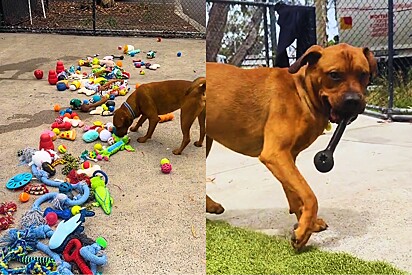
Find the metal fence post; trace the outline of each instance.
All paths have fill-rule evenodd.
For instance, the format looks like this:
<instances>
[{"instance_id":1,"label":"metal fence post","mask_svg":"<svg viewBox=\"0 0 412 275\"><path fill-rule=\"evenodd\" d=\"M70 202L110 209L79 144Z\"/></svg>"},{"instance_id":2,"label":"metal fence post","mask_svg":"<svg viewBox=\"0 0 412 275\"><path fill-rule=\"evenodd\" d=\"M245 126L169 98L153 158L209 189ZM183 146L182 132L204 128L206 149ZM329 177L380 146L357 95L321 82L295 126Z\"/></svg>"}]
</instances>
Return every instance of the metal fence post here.
<instances>
[{"instance_id":1,"label":"metal fence post","mask_svg":"<svg viewBox=\"0 0 412 275\"><path fill-rule=\"evenodd\" d=\"M264 6L262 7L263 11L264 29L264 34L265 52L265 58L267 67L270 67L270 63L269 50L270 52L269 43L268 23L267 12L267 6Z\"/></svg>"},{"instance_id":2,"label":"metal fence post","mask_svg":"<svg viewBox=\"0 0 412 275\"><path fill-rule=\"evenodd\" d=\"M394 22L393 17L393 0L388 0L388 91L389 95L388 110L388 115L390 120L394 102L394 74L393 69L394 71L393 65L394 47L393 43L394 43L393 39L394 33L393 26Z\"/></svg>"},{"instance_id":3,"label":"metal fence post","mask_svg":"<svg viewBox=\"0 0 412 275\"><path fill-rule=\"evenodd\" d=\"M93 19L92 19L93 21L93 34L96 35L96 0L93 0L93 15L92 13Z\"/></svg>"}]
</instances>

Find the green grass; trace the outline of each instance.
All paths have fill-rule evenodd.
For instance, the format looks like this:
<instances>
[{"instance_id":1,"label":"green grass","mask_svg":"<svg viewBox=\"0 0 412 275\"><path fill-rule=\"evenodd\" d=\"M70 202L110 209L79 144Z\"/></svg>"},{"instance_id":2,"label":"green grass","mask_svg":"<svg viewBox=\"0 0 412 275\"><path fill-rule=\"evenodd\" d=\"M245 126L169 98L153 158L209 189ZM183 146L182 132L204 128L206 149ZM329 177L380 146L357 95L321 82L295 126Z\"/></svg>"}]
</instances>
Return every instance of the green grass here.
<instances>
[{"instance_id":1,"label":"green grass","mask_svg":"<svg viewBox=\"0 0 412 275\"><path fill-rule=\"evenodd\" d=\"M207 264L206 273L209 274L407 274L399 270L384 262L372 261L365 261L345 253L335 253L322 251L313 247L307 247L304 252L298 253L293 250L288 239L280 237L275 237L260 233L244 229L234 227L224 222L219 222L207 220L207 237L206 254Z\"/></svg>"}]
</instances>

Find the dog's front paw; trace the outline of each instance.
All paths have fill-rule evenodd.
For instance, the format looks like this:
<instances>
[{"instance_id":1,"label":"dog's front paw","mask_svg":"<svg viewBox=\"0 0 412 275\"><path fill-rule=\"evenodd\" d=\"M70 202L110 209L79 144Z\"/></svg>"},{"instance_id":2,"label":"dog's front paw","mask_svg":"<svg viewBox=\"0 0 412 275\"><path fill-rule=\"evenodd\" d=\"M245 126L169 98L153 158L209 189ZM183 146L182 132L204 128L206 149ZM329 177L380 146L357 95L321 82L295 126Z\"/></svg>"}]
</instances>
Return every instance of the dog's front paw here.
<instances>
[{"instance_id":1,"label":"dog's front paw","mask_svg":"<svg viewBox=\"0 0 412 275\"><path fill-rule=\"evenodd\" d=\"M146 142L148 138L146 137L140 137L136 140L140 143L145 143Z\"/></svg>"},{"instance_id":2,"label":"dog's front paw","mask_svg":"<svg viewBox=\"0 0 412 275\"><path fill-rule=\"evenodd\" d=\"M194 145L197 147L202 147L202 142L197 141L193 143L195 144Z\"/></svg>"},{"instance_id":3,"label":"dog's front paw","mask_svg":"<svg viewBox=\"0 0 412 275\"><path fill-rule=\"evenodd\" d=\"M175 149L171 152L175 155L181 155L182 151L179 149L181 148L177 149Z\"/></svg>"}]
</instances>

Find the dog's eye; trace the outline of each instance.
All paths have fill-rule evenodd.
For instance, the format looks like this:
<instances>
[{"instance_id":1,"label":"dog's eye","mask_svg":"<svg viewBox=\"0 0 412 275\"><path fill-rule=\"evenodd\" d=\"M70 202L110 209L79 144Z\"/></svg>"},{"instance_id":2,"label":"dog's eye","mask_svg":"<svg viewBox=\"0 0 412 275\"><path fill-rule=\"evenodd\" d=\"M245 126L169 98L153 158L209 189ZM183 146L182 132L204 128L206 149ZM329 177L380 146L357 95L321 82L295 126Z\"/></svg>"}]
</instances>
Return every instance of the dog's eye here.
<instances>
[{"instance_id":1,"label":"dog's eye","mask_svg":"<svg viewBox=\"0 0 412 275\"><path fill-rule=\"evenodd\" d=\"M333 80L337 81L341 79L341 74L339 72L333 71L331 72L329 72L329 77Z\"/></svg>"},{"instance_id":2,"label":"dog's eye","mask_svg":"<svg viewBox=\"0 0 412 275\"><path fill-rule=\"evenodd\" d=\"M361 79L364 79L368 77L369 75L370 74L366 72L362 72L360 75Z\"/></svg>"}]
</instances>

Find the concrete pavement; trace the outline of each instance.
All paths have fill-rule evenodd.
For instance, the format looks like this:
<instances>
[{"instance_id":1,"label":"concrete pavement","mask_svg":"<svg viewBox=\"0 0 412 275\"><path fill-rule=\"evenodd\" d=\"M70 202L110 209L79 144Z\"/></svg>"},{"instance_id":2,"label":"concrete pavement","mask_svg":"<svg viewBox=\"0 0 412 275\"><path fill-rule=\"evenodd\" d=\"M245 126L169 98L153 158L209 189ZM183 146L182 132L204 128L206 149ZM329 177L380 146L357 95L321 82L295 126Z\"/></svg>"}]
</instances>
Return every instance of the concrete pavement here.
<instances>
[{"instance_id":1,"label":"concrete pavement","mask_svg":"<svg viewBox=\"0 0 412 275\"><path fill-rule=\"evenodd\" d=\"M333 251L344 251L365 259L386 261L408 272L412 272L412 261L410 244L412 240L412 184L411 180L412 176L411 164L412 158L412 123L380 123L375 119L361 115L355 122L348 126L335 152L335 166L332 171L326 174L319 173L314 166L313 157L317 152L326 148L333 132L329 132L319 137L315 143L298 156L297 166L316 194L319 204L319 216L325 219L329 226L327 231L313 235L308 244L318 246L322 249ZM207 160L207 193L218 202L222 203L226 210L221 216L207 215L207 218L227 221L234 225L249 228L270 234L279 235L289 235L296 220L295 216L289 215L287 201L280 184L257 158L251 158L233 152L215 142Z\"/></svg>"},{"instance_id":2,"label":"concrete pavement","mask_svg":"<svg viewBox=\"0 0 412 275\"><path fill-rule=\"evenodd\" d=\"M189 144L181 156L174 156L171 150L180 145L182 137L179 120L178 110L173 121L158 125L152 139L144 144L137 143L136 138L145 134L147 122L138 133L131 133L131 146L137 150L132 153L121 151L112 156L109 161L98 163L109 178L108 188L115 202L111 215L107 215L99 208L94 208L96 216L85 221L85 233L92 239L102 236L106 238L108 243L107 249L108 263L102 270L104 274L205 274L205 229L204 208L205 150ZM133 92L135 84L172 79L194 79L205 74L205 40L163 39L161 43L156 42L156 38L116 37L98 37L33 34L1 34L0 36L0 93L2 97L0 104L0 182L0 201L17 201L18 209L15 215L17 227L20 218L31 206L36 198L32 196L30 202L23 204L18 201L19 192L9 191L5 186L7 180L17 174L30 171L29 166L18 166L17 151L26 147L38 148L40 133L49 128L56 116L52 106L57 103L67 108L71 98L85 99L89 97L68 91L60 92L47 83L47 71L55 68L57 59L63 61L66 67L77 64L78 60L97 53L102 56L121 53L116 49L118 45L132 44L143 52L134 57L146 60L146 51L156 50L156 58L150 61L162 65L157 71L146 70L146 76L139 75L139 69L133 68L132 57L126 56L122 66L131 73L130 86ZM81 139L82 130L78 130L78 138L74 141L56 139L55 147L64 143L74 156L78 156L85 150L93 150L94 143L88 144ZM110 122L113 118L78 113L87 126L95 121ZM160 160L165 157L169 158L173 167L171 175L162 174L160 170ZM42 69L45 73L44 80L36 80L33 75L34 69ZM193 141L199 136L199 128L196 122L192 128ZM126 98L119 96L115 101L119 107ZM62 167L57 167L58 174L53 178L64 179L60 173ZM178 51L182 51L182 57L175 56ZM43 204L42 209L50 205Z\"/></svg>"}]
</instances>

